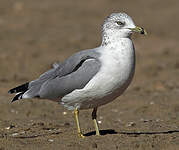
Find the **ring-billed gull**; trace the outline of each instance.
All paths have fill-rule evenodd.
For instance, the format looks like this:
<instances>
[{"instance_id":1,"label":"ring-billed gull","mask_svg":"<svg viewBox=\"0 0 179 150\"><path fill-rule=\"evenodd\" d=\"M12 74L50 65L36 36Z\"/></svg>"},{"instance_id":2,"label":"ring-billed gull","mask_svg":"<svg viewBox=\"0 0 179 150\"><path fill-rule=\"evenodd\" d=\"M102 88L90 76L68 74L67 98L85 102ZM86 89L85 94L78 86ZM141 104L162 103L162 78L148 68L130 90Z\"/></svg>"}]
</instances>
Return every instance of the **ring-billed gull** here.
<instances>
[{"instance_id":1,"label":"ring-billed gull","mask_svg":"<svg viewBox=\"0 0 179 150\"><path fill-rule=\"evenodd\" d=\"M97 116L97 108L100 106L110 102L122 94L129 85L133 77L135 68L135 51L131 36L133 32L137 32L143 34L147 34L144 29L135 25L131 17L124 13L113 13L106 18L102 27L102 42L100 46L96 48L82 51L76 53L62 62L57 64L53 65L53 68L43 74L37 79L17 87L10 90L9 89L9 93L16 93L15 97L13 98L12 102L21 99L34 98L45 99L49 99L58 102L68 109L70 110L74 110L77 125L78 133L80 137L84 137L81 131L78 116L79 110L84 109L88 109L93 108L92 117L94 121L96 131L96 135L100 135L98 124L96 120Z\"/></svg>"}]
</instances>

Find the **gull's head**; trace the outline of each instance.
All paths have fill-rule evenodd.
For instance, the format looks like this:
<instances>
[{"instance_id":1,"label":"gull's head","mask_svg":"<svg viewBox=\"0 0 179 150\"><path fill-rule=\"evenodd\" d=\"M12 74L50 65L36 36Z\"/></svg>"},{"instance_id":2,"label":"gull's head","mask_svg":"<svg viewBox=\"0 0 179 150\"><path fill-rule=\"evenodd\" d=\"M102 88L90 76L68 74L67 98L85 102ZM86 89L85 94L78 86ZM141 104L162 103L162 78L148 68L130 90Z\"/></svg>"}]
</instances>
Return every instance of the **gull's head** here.
<instances>
[{"instance_id":1,"label":"gull's head","mask_svg":"<svg viewBox=\"0 0 179 150\"><path fill-rule=\"evenodd\" d=\"M104 37L106 33L109 37L110 36L114 35L122 38L125 37L123 38L127 37L130 37L133 32L137 32L145 35L148 33L141 27L136 26L131 17L129 16L125 13L113 13L105 19L102 30L103 30L103 35Z\"/></svg>"}]
</instances>

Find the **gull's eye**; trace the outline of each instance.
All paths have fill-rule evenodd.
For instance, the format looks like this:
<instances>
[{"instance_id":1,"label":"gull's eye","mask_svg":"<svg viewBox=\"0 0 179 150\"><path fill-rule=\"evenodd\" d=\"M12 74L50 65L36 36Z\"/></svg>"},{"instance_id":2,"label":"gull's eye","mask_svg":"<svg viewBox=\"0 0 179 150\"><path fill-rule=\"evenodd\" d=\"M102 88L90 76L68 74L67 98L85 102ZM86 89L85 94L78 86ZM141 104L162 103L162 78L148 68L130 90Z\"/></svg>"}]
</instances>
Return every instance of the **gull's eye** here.
<instances>
[{"instance_id":1,"label":"gull's eye","mask_svg":"<svg viewBox=\"0 0 179 150\"><path fill-rule=\"evenodd\" d=\"M124 26L125 23L120 21L117 21L116 23L121 26Z\"/></svg>"}]
</instances>

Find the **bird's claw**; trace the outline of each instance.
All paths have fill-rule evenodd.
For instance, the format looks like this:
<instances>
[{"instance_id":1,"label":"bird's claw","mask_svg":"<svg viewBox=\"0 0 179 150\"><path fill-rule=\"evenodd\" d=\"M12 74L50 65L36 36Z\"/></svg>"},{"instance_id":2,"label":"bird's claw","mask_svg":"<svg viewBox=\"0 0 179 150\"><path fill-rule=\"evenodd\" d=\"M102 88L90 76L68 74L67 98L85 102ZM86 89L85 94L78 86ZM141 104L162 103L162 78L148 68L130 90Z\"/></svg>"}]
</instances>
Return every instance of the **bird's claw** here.
<instances>
[{"instance_id":1,"label":"bird's claw","mask_svg":"<svg viewBox=\"0 0 179 150\"><path fill-rule=\"evenodd\" d=\"M78 136L81 138L85 138L85 137L82 133L78 133Z\"/></svg>"}]
</instances>

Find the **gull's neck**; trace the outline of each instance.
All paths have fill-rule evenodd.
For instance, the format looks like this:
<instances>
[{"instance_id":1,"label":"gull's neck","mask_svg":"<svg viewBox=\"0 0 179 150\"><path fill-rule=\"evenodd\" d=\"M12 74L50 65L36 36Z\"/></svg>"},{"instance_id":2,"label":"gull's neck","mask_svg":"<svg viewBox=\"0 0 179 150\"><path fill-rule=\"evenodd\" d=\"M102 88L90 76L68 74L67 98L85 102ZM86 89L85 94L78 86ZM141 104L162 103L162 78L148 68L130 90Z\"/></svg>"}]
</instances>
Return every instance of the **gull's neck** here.
<instances>
[{"instance_id":1,"label":"gull's neck","mask_svg":"<svg viewBox=\"0 0 179 150\"><path fill-rule=\"evenodd\" d=\"M131 34L126 33L128 32L119 31L115 32L114 30L106 30L108 31L103 30L102 35L102 44L100 45L105 46L112 44L112 45L119 42L121 39L126 38L131 39Z\"/></svg>"}]
</instances>

